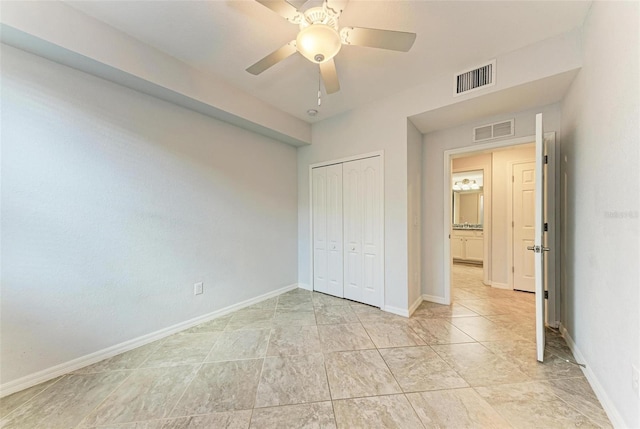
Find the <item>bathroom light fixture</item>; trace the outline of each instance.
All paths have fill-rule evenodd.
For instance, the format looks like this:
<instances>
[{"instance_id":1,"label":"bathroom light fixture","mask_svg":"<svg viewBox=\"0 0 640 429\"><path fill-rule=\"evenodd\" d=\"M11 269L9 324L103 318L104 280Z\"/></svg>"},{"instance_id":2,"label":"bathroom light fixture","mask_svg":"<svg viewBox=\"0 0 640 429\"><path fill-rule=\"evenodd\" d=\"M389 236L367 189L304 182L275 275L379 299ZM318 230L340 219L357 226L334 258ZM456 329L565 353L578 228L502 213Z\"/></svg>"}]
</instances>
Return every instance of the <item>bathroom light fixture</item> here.
<instances>
[{"instance_id":1,"label":"bathroom light fixture","mask_svg":"<svg viewBox=\"0 0 640 429\"><path fill-rule=\"evenodd\" d=\"M476 180L463 179L465 180L455 182L452 187L453 191L468 190L479 190L480 188Z\"/></svg>"}]
</instances>

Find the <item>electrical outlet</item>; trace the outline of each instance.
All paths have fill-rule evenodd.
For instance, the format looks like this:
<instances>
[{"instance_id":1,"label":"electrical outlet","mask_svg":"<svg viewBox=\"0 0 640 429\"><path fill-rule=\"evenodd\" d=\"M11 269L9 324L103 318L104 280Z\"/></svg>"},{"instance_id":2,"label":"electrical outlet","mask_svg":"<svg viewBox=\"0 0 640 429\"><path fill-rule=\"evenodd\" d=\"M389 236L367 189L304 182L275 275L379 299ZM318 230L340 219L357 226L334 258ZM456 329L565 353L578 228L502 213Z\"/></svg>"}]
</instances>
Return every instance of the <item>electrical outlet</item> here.
<instances>
[{"instance_id":1,"label":"electrical outlet","mask_svg":"<svg viewBox=\"0 0 640 429\"><path fill-rule=\"evenodd\" d=\"M194 295L204 294L203 293L203 282L199 282L195 284L194 285Z\"/></svg>"},{"instance_id":2,"label":"electrical outlet","mask_svg":"<svg viewBox=\"0 0 640 429\"><path fill-rule=\"evenodd\" d=\"M640 372L638 368L636 366L632 365L632 386L633 390L636 394L636 395L640 397Z\"/></svg>"}]
</instances>

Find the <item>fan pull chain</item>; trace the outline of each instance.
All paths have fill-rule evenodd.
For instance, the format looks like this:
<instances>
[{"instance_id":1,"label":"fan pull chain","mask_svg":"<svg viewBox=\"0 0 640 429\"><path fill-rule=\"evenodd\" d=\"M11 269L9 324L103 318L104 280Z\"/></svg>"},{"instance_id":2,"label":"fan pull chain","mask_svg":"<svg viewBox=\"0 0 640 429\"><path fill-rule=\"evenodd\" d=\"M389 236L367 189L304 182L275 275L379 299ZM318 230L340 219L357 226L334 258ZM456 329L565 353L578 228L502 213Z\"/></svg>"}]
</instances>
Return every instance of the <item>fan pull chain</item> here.
<instances>
[{"instance_id":1,"label":"fan pull chain","mask_svg":"<svg viewBox=\"0 0 640 429\"><path fill-rule=\"evenodd\" d=\"M322 102L321 97L321 76L319 72L318 91L318 107L320 107Z\"/></svg>"}]
</instances>

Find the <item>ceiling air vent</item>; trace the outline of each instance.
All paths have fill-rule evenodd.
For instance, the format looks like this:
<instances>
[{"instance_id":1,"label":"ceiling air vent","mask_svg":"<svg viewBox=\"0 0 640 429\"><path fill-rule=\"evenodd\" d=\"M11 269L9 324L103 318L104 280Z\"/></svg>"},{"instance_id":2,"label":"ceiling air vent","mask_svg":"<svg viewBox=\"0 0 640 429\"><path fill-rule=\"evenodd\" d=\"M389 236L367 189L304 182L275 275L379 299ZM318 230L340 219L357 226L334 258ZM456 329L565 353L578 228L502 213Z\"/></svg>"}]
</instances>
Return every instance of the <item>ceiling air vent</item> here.
<instances>
[{"instance_id":1,"label":"ceiling air vent","mask_svg":"<svg viewBox=\"0 0 640 429\"><path fill-rule=\"evenodd\" d=\"M504 137L512 136L515 134L514 125L514 119L510 119L512 120L503 121L491 124L484 125L473 129L473 142L477 142Z\"/></svg>"},{"instance_id":2,"label":"ceiling air vent","mask_svg":"<svg viewBox=\"0 0 640 429\"><path fill-rule=\"evenodd\" d=\"M454 90L453 95L456 96L474 91L486 87L495 85L496 75L496 60L492 60L492 61L479 67L456 74L454 78Z\"/></svg>"}]
</instances>

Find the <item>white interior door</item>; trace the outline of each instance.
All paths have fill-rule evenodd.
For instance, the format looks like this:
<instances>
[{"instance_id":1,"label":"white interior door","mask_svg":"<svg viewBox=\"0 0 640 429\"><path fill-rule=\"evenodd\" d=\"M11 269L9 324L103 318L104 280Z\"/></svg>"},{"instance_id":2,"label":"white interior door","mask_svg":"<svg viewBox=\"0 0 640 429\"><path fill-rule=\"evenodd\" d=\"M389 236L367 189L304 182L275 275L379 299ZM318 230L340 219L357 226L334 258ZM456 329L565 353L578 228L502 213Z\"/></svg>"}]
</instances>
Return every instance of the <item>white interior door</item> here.
<instances>
[{"instance_id":1,"label":"white interior door","mask_svg":"<svg viewBox=\"0 0 640 429\"><path fill-rule=\"evenodd\" d=\"M536 162L514 164L512 168L513 188L512 204L513 222L512 226L513 232L512 256L513 264L513 289L530 292L535 292L535 269L534 254L526 249L535 245L535 204Z\"/></svg>"},{"instance_id":2,"label":"white interior door","mask_svg":"<svg viewBox=\"0 0 640 429\"><path fill-rule=\"evenodd\" d=\"M546 281L544 265L544 252L550 250L545 246L544 235L545 211L544 207L545 197L545 162L544 158L545 152L545 145L542 114L540 112L536 117L536 173L535 196L535 228L534 245L528 249L534 251L535 267L535 292L536 314L536 336L537 360L542 362L544 358L545 338L545 299L544 294L546 287Z\"/></svg>"},{"instance_id":3,"label":"white interior door","mask_svg":"<svg viewBox=\"0 0 640 429\"><path fill-rule=\"evenodd\" d=\"M325 293L328 293L328 276L327 211L327 168L314 168L312 171L312 191L313 197L312 206L313 242L313 290Z\"/></svg>"},{"instance_id":4,"label":"white interior door","mask_svg":"<svg viewBox=\"0 0 640 429\"><path fill-rule=\"evenodd\" d=\"M382 248L382 172L379 157L374 157L343 163L344 263L344 297L349 299L380 307L383 301L382 296L383 269L381 260Z\"/></svg>"},{"instance_id":5,"label":"white interior door","mask_svg":"<svg viewBox=\"0 0 640 429\"><path fill-rule=\"evenodd\" d=\"M326 167L326 176L327 194L326 196L327 206L327 288L326 293L339 297L344 297L343 282L343 182L342 177L343 169L341 164L337 164Z\"/></svg>"}]
</instances>

